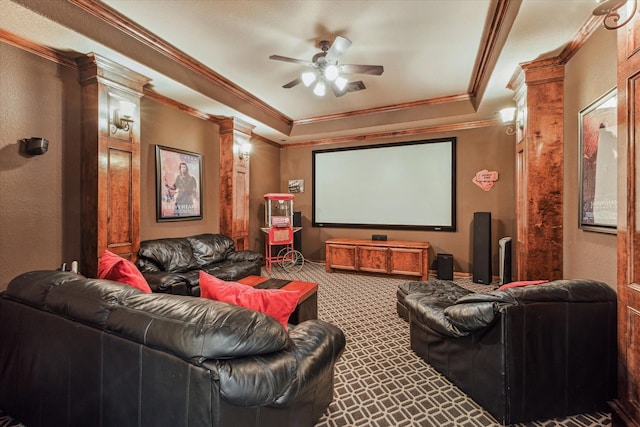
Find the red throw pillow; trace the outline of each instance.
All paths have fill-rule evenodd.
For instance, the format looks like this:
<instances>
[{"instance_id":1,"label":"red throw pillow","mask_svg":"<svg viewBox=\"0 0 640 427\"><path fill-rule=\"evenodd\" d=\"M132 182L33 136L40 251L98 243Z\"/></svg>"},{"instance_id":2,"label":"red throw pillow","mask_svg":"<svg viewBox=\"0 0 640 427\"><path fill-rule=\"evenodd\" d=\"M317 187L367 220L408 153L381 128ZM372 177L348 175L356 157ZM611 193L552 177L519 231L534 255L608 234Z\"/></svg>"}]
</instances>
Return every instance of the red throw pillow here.
<instances>
[{"instance_id":1,"label":"red throw pillow","mask_svg":"<svg viewBox=\"0 0 640 427\"><path fill-rule=\"evenodd\" d=\"M547 283L550 282L547 280L539 280L535 281L523 281L513 282L505 284L498 288L498 290L502 290L511 288L527 286L531 285L535 285Z\"/></svg>"},{"instance_id":2,"label":"red throw pillow","mask_svg":"<svg viewBox=\"0 0 640 427\"><path fill-rule=\"evenodd\" d=\"M295 309L300 296L300 291L290 291L279 289L256 289L251 286L229 281L225 281L200 270L200 293L202 297L229 303L247 308L264 313L274 318L286 328L288 320L291 314Z\"/></svg>"},{"instance_id":3,"label":"red throw pillow","mask_svg":"<svg viewBox=\"0 0 640 427\"><path fill-rule=\"evenodd\" d=\"M139 289L144 292L148 293L152 292L146 280L135 264L107 250L105 250L99 261L98 270L98 278L103 279L111 280L130 285Z\"/></svg>"}]
</instances>

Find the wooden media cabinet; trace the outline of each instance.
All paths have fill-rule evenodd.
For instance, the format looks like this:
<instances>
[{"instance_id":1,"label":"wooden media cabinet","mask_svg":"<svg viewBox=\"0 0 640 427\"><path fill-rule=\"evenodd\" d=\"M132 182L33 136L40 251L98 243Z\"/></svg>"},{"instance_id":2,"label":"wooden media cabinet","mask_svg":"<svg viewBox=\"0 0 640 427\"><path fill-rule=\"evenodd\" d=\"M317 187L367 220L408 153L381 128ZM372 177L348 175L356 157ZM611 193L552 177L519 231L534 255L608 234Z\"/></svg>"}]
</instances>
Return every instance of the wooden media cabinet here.
<instances>
[{"instance_id":1,"label":"wooden media cabinet","mask_svg":"<svg viewBox=\"0 0 640 427\"><path fill-rule=\"evenodd\" d=\"M325 241L326 257L326 272L332 272L336 270L346 270L387 274L394 275L417 276L421 281L428 280L428 272L429 262L428 255L429 243L425 242L399 241L378 241L362 239L334 238Z\"/></svg>"}]
</instances>

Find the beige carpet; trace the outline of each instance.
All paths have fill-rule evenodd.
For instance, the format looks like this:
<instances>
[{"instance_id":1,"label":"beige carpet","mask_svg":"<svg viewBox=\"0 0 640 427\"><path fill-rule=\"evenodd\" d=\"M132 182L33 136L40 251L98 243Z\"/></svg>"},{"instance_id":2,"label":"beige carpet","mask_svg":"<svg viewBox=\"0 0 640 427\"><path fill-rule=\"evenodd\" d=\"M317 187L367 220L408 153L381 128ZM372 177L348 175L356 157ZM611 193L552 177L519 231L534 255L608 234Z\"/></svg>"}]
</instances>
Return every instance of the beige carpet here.
<instances>
[{"instance_id":1,"label":"beige carpet","mask_svg":"<svg viewBox=\"0 0 640 427\"><path fill-rule=\"evenodd\" d=\"M335 399L315 427L368 426L471 427L500 426L489 414L411 351L408 325L396 314L396 289L399 284L409 280L350 273L326 273L323 264L306 262L299 272L287 272L275 266L270 277L315 282L319 283L318 300L318 317L339 326L345 333L347 341L345 352L336 367ZM596 413L515 425L549 427L611 426L610 413ZM456 283L475 291L491 291L493 286L474 284L470 279L455 279Z\"/></svg>"}]
</instances>

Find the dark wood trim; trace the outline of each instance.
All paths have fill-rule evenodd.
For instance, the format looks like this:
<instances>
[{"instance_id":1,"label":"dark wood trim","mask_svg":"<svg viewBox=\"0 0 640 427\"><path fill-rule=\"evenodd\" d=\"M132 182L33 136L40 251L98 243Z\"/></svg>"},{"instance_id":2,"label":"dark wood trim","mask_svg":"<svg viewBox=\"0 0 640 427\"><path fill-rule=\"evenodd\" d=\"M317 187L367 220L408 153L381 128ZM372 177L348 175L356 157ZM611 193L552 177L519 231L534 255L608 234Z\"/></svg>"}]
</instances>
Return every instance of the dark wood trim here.
<instances>
[{"instance_id":1,"label":"dark wood trim","mask_svg":"<svg viewBox=\"0 0 640 427\"><path fill-rule=\"evenodd\" d=\"M143 95L147 98L151 99L161 104L177 109L200 119L214 122L217 123L226 118L222 116L215 116L208 114L172 99L163 95L159 94L149 87L143 87Z\"/></svg>"},{"instance_id":2,"label":"dark wood trim","mask_svg":"<svg viewBox=\"0 0 640 427\"><path fill-rule=\"evenodd\" d=\"M358 116L380 113L386 113L400 111L421 106L443 104L452 102L465 101L470 100L470 94L461 94L429 99L385 106L339 113L313 117L295 120L292 122L294 126L305 125L341 119L350 118Z\"/></svg>"},{"instance_id":3,"label":"dark wood trim","mask_svg":"<svg viewBox=\"0 0 640 427\"><path fill-rule=\"evenodd\" d=\"M477 110L480 101L502 50L521 6L522 0L493 0L490 5L492 18L488 26L486 25L482 38L480 51L475 63L470 85L469 91L474 101L474 106Z\"/></svg>"},{"instance_id":4,"label":"dark wood trim","mask_svg":"<svg viewBox=\"0 0 640 427\"><path fill-rule=\"evenodd\" d=\"M0 41L4 42L18 48L34 54L41 57L64 66L74 69L78 69L76 62L71 58L62 53L50 48L41 45L9 32L0 28Z\"/></svg>"},{"instance_id":5,"label":"dark wood trim","mask_svg":"<svg viewBox=\"0 0 640 427\"><path fill-rule=\"evenodd\" d=\"M206 66L132 21L117 12L101 2L94 0L67 0L72 4L118 29L133 38L151 48L184 67L189 69L199 74L236 97L273 118L290 126L292 120L277 110Z\"/></svg>"},{"instance_id":6,"label":"dark wood trim","mask_svg":"<svg viewBox=\"0 0 640 427\"><path fill-rule=\"evenodd\" d=\"M332 138L328 138L305 141L283 145L284 148L292 148L317 145L338 144L357 143L386 138L396 138L413 136L421 134L444 132L448 132L502 125L501 121L497 119L484 120L460 123L438 125L395 131L390 131L351 136Z\"/></svg>"}]
</instances>

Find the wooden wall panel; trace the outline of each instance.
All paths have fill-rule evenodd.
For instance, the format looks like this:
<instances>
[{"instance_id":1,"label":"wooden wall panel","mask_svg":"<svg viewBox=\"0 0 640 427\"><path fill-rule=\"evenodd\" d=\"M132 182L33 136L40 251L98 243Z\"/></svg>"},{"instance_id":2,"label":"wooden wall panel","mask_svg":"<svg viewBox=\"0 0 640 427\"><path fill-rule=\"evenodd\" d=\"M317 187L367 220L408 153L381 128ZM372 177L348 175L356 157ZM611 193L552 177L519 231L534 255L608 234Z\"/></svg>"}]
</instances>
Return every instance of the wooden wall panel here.
<instances>
[{"instance_id":1,"label":"wooden wall panel","mask_svg":"<svg viewBox=\"0 0 640 427\"><path fill-rule=\"evenodd\" d=\"M80 270L86 276L95 277L100 256L107 250L134 261L139 248L140 232L140 101L143 88L149 79L92 53L77 60L83 97L82 152L82 255ZM122 100L135 104L133 120L125 130L114 126L113 112Z\"/></svg>"},{"instance_id":2,"label":"wooden wall panel","mask_svg":"<svg viewBox=\"0 0 640 427\"><path fill-rule=\"evenodd\" d=\"M611 402L613 426L640 426L640 223L640 134L640 21L637 14L635 18L626 26L618 30L618 189L618 357L618 395L616 400Z\"/></svg>"},{"instance_id":3,"label":"wooden wall panel","mask_svg":"<svg viewBox=\"0 0 640 427\"><path fill-rule=\"evenodd\" d=\"M516 256L517 276L518 280L561 279L563 275L563 191L564 149L564 65L542 61L522 64L522 75L517 92L519 115L524 121L522 130L518 130L517 136L519 140L516 147L516 191L517 201Z\"/></svg>"}]
</instances>

